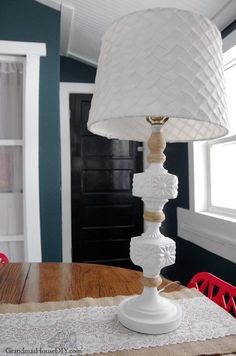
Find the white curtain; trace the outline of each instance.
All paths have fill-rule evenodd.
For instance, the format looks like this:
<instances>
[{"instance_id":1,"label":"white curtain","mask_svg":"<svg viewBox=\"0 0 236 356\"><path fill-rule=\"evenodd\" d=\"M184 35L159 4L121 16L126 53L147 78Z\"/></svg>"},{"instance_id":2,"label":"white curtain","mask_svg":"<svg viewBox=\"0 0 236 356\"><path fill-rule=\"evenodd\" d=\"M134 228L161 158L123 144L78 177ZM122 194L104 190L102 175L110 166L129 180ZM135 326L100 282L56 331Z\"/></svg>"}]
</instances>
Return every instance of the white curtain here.
<instances>
[{"instance_id":1,"label":"white curtain","mask_svg":"<svg viewBox=\"0 0 236 356\"><path fill-rule=\"evenodd\" d=\"M4 145L1 140L22 140L22 119L23 85L23 64L15 62L6 62L0 60L0 235L22 234L23 230L22 201L22 191L23 185L22 180L22 145Z\"/></svg>"},{"instance_id":2,"label":"white curtain","mask_svg":"<svg viewBox=\"0 0 236 356\"><path fill-rule=\"evenodd\" d=\"M23 67L22 63L10 62L0 62L0 139L22 139L22 97Z\"/></svg>"}]
</instances>

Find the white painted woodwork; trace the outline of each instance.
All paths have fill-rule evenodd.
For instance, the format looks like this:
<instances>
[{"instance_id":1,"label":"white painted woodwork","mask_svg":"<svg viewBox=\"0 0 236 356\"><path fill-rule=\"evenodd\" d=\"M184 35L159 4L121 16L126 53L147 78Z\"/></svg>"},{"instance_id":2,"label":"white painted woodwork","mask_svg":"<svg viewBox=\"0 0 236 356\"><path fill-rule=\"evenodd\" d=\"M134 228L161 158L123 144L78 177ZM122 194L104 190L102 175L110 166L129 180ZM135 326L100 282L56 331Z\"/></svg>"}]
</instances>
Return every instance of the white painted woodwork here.
<instances>
[{"instance_id":1,"label":"white painted woodwork","mask_svg":"<svg viewBox=\"0 0 236 356\"><path fill-rule=\"evenodd\" d=\"M5 139L7 140L0 139L0 146L23 146L23 140L11 140Z\"/></svg>"},{"instance_id":2,"label":"white painted woodwork","mask_svg":"<svg viewBox=\"0 0 236 356\"><path fill-rule=\"evenodd\" d=\"M61 27L60 34L61 32L60 41L60 51L61 55L67 56L68 54L69 47L70 43L71 32L72 24L74 13L74 8L71 6L66 5L68 4L62 4L61 7Z\"/></svg>"},{"instance_id":3,"label":"white painted woodwork","mask_svg":"<svg viewBox=\"0 0 236 356\"><path fill-rule=\"evenodd\" d=\"M223 52L225 52L229 50L234 46L236 45L236 30L235 30L231 32L228 36L224 38L223 43Z\"/></svg>"},{"instance_id":4,"label":"white painted woodwork","mask_svg":"<svg viewBox=\"0 0 236 356\"><path fill-rule=\"evenodd\" d=\"M110 1L104 0L37 0L38 2L51 7L57 10L61 10L62 34L61 32L62 44L62 53L67 53L68 56L89 64L95 66L97 63L100 50L101 40L108 27L118 18L129 13L148 8L165 7L174 7L199 13L209 18L222 30L234 20L236 16L236 1L234 0L180 0L124 0L114 0ZM65 11L65 7L74 9L74 16L71 16L71 11Z\"/></svg>"},{"instance_id":5,"label":"white painted woodwork","mask_svg":"<svg viewBox=\"0 0 236 356\"><path fill-rule=\"evenodd\" d=\"M45 56L46 54L46 45L43 43L22 42L14 41L0 41L0 55L8 55L19 56L17 55L24 56L30 55L41 56Z\"/></svg>"},{"instance_id":6,"label":"white painted woodwork","mask_svg":"<svg viewBox=\"0 0 236 356\"><path fill-rule=\"evenodd\" d=\"M212 19L218 27L221 30L225 28L229 25L234 21L235 21L236 15L236 4L235 0L230 0L226 2L225 6L221 7L223 8L217 12Z\"/></svg>"},{"instance_id":7,"label":"white painted woodwork","mask_svg":"<svg viewBox=\"0 0 236 356\"><path fill-rule=\"evenodd\" d=\"M220 256L236 263L236 240L235 238L236 220L232 218L227 218L218 214L200 212L196 212L181 208L177 209L178 232L178 236Z\"/></svg>"},{"instance_id":8,"label":"white painted woodwork","mask_svg":"<svg viewBox=\"0 0 236 356\"><path fill-rule=\"evenodd\" d=\"M61 9L61 0L35 0L38 2L42 4L50 7L58 11L62 10Z\"/></svg>"},{"instance_id":9,"label":"white painted woodwork","mask_svg":"<svg viewBox=\"0 0 236 356\"><path fill-rule=\"evenodd\" d=\"M0 235L0 242L13 242L24 241L24 235Z\"/></svg>"},{"instance_id":10,"label":"white painted woodwork","mask_svg":"<svg viewBox=\"0 0 236 356\"><path fill-rule=\"evenodd\" d=\"M61 189L62 211L62 234L63 256L63 262L72 262L72 257L71 253L72 249L71 220L71 180L70 147L70 119L69 98L70 94L74 93L81 94L92 94L94 89L94 84L82 83L60 83L60 127L61 149Z\"/></svg>"},{"instance_id":11,"label":"white painted woodwork","mask_svg":"<svg viewBox=\"0 0 236 356\"><path fill-rule=\"evenodd\" d=\"M25 261L34 262L38 262L42 261L41 250L40 213L39 196L39 126L38 122L39 104L39 76L40 56L28 55L26 58L25 86L24 105L24 115L23 136L24 144L23 149L24 164L23 168L24 174L24 183L23 187L24 197L24 233L25 237L24 246Z\"/></svg>"},{"instance_id":12,"label":"white painted woodwork","mask_svg":"<svg viewBox=\"0 0 236 356\"><path fill-rule=\"evenodd\" d=\"M21 261L30 262L41 262L41 242L40 225L39 202L39 168L38 153L39 147L38 138L39 134L38 130L39 90L39 78L40 56L46 56L46 46L42 43L19 42L9 41L0 41L0 54L8 61L23 61L23 138L18 140L8 140L4 139L0 140L0 145L13 147L18 145L23 147L23 193L0 193L0 205L7 207L6 212L2 208L0 218L1 222L0 241L0 250L6 254L12 262L17 262Z\"/></svg>"}]
</instances>

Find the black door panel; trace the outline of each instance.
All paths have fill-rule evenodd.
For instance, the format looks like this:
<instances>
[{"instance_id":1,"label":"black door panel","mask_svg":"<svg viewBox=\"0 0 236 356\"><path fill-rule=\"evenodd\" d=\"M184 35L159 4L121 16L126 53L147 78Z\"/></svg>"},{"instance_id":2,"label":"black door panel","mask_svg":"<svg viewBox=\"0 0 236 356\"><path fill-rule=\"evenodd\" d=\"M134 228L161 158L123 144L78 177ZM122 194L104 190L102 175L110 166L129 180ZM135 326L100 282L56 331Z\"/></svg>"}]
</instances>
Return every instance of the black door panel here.
<instances>
[{"instance_id":1,"label":"black door panel","mask_svg":"<svg viewBox=\"0 0 236 356\"><path fill-rule=\"evenodd\" d=\"M72 211L72 254L73 262L90 262L135 268L129 258L129 245L131 237L140 235L143 230L142 217L143 209L141 200L132 196L132 181L134 173L142 171L142 153L137 151L139 143L128 141L112 140L90 133L87 129L87 123L92 95L86 94L71 94L70 99L71 121L71 177Z\"/></svg>"}]
</instances>

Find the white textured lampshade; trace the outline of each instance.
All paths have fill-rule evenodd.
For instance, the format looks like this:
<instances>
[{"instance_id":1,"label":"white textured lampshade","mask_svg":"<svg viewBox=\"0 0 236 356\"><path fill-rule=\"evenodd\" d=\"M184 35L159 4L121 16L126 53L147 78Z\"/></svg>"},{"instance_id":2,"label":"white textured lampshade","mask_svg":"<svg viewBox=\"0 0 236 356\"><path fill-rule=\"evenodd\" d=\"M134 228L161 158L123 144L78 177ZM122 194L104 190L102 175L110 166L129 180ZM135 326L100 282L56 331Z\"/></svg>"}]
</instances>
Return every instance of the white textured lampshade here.
<instances>
[{"instance_id":1,"label":"white textured lampshade","mask_svg":"<svg viewBox=\"0 0 236 356\"><path fill-rule=\"evenodd\" d=\"M106 137L141 141L147 140L151 132L150 124L146 120L147 116L163 116L170 117L162 129L167 141L172 142L196 140L204 140L225 135L228 131L222 52L222 42L220 33L214 24L204 17L195 13L171 8L157 8L141 11L122 17L111 26L104 36L99 60L94 93L88 123L89 130L95 133Z\"/></svg>"}]
</instances>

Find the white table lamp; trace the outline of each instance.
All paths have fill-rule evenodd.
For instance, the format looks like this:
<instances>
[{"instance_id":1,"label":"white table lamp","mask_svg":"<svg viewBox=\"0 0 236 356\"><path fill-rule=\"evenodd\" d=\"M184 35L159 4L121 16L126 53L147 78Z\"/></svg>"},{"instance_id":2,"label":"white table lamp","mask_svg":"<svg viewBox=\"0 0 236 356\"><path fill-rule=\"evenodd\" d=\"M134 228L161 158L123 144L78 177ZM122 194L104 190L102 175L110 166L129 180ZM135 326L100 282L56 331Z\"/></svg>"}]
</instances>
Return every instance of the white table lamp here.
<instances>
[{"instance_id":1,"label":"white table lamp","mask_svg":"<svg viewBox=\"0 0 236 356\"><path fill-rule=\"evenodd\" d=\"M150 152L148 159L150 165L144 173L135 174L133 182L133 195L141 197L145 204L144 218L147 224L147 230L140 236L131 238L130 255L133 263L142 267L143 271L142 282L144 286L142 295L127 298L119 305L118 316L121 323L130 329L144 333L157 334L171 331L178 327L181 321L182 313L179 305L159 295L157 287L161 284L160 272L162 268L175 263L175 242L169 238L162 235L159 229L165 217L162 210L168 199L176 198L178 181L177 177L168 173L163 167L165 142L183 142L195 140L207 140L225 135L228 131L227 115L224 82L221 35L216 26L206 18L198 14L171 8L156 8L133 13L119 19L111 26L104 36L99 60L94 93L88 123L89 131L103 136L125 140L148 141Z\"/></svg>"}]
</instances>

